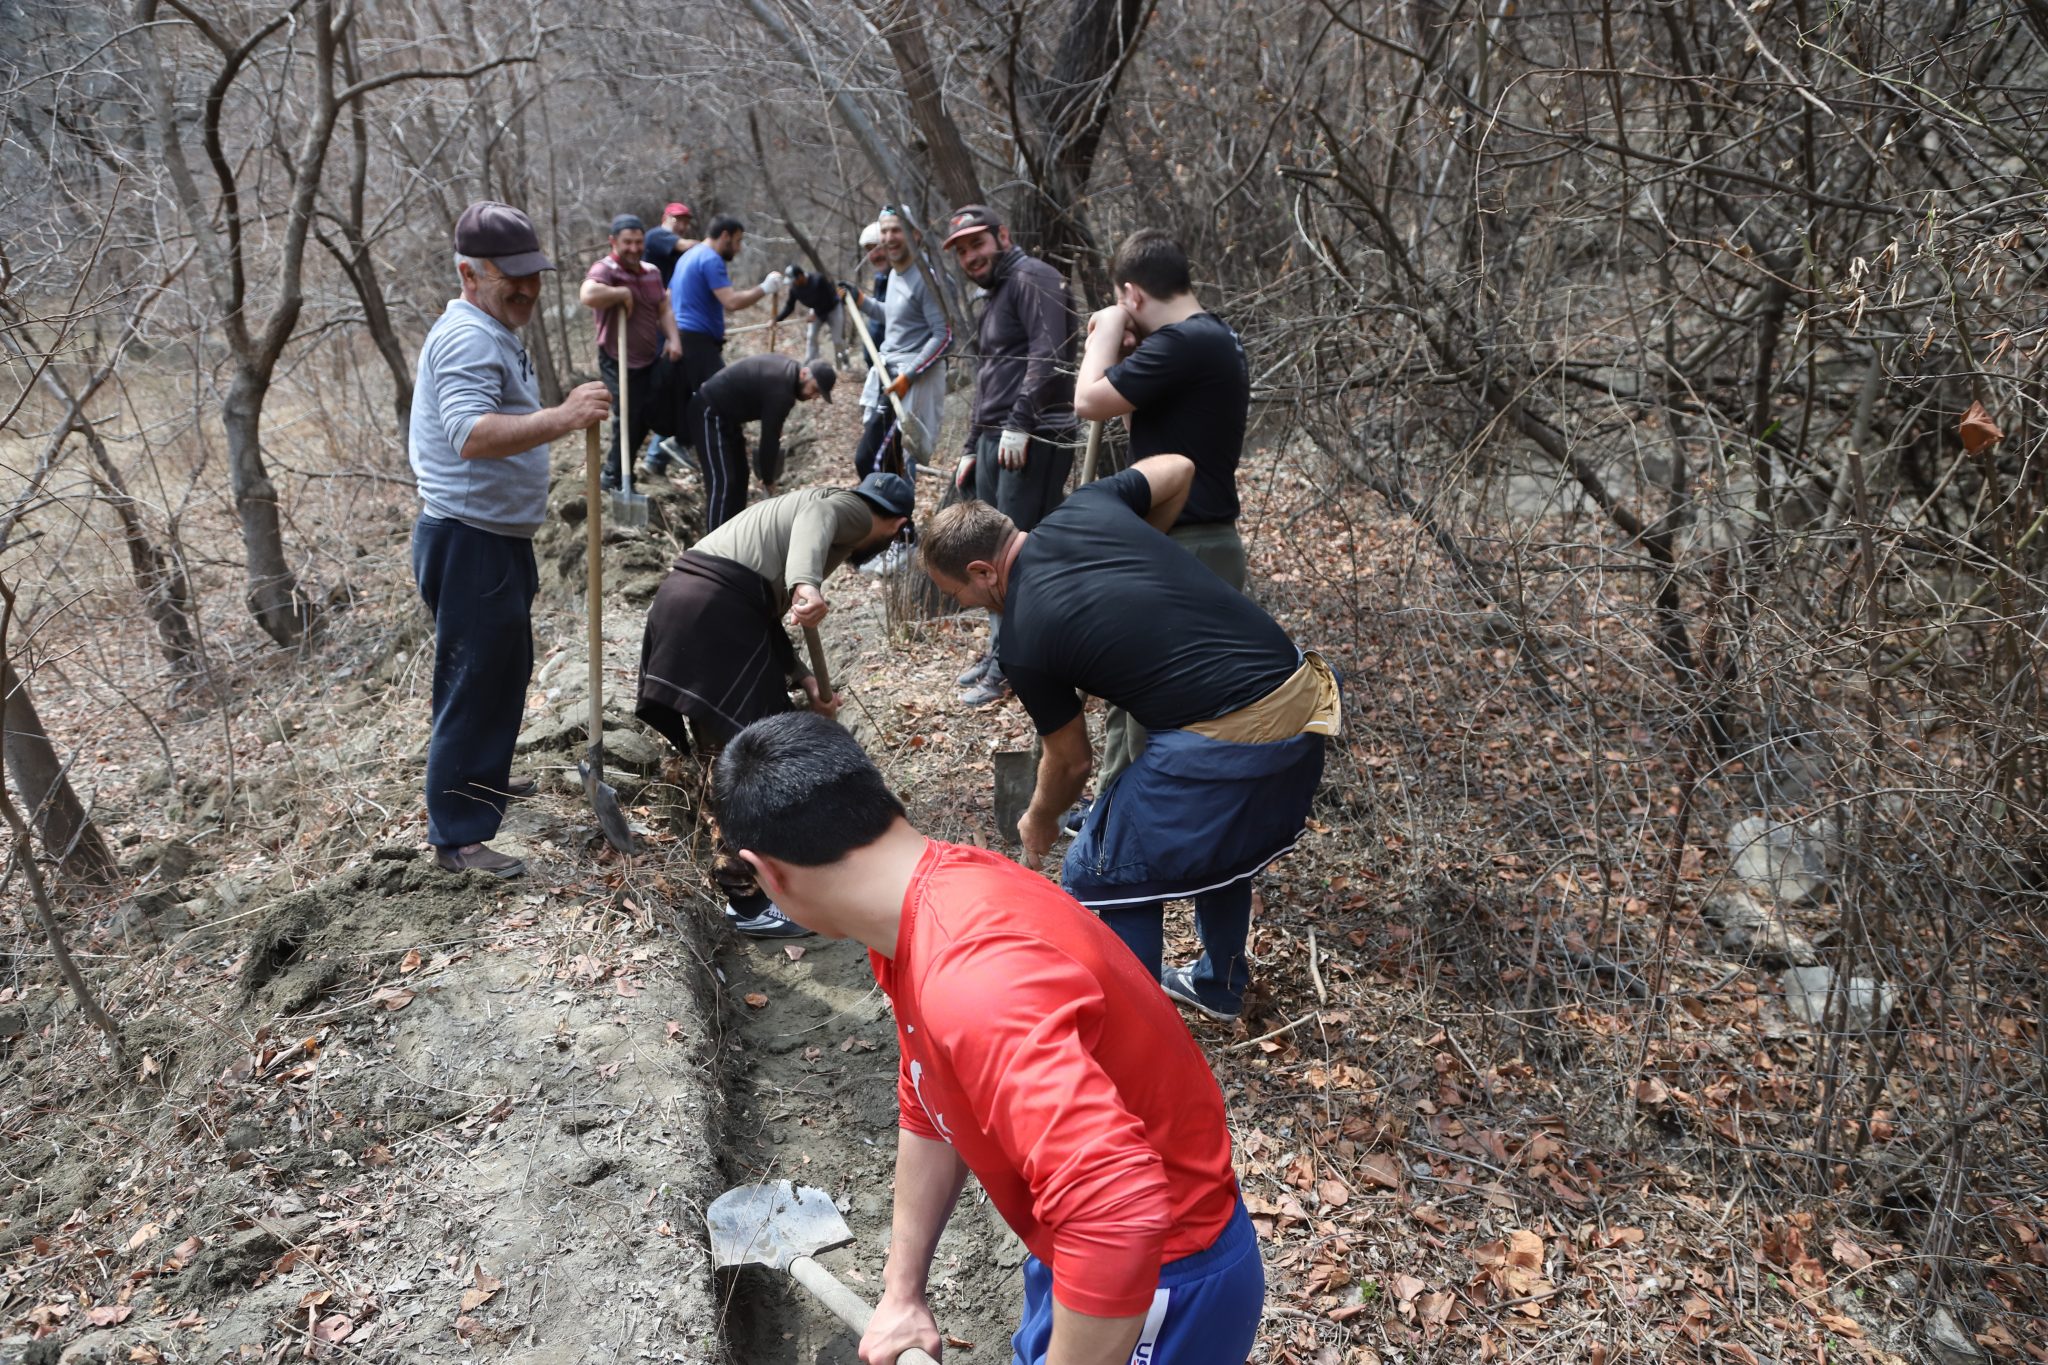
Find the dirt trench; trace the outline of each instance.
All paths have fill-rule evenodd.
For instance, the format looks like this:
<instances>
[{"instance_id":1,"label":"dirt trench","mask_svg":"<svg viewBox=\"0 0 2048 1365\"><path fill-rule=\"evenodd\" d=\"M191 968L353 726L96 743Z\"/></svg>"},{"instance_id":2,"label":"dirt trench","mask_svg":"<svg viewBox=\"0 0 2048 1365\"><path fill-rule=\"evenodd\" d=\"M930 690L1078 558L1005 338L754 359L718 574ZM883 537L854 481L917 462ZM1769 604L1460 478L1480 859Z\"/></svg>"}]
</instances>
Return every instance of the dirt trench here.
<instances>
[{"instance_id":1,"label":"dirt trench","mask_svg":"<svg viewBox=\"0 0 2048 1365\"><path fill-rule=\"evenodd\" d=\"M723 1165L732 1182L785 1179L823 1189L835 1199L855 1237L853 1243L818 1259L871 1304L878 1297L888 1238L897 1113L895 1025L860 944L812 939L777 942L734 941L717 958L729 1007L725 1042L727 1135ZM947 1358L1004 1365L1021 1298L1024 1249L971 1181L936 1253L931 1283L933 1307L948 1338ZM750 1268L726 1280L724 1310L733 1359L752 1365L857 1365L856 1338L785 1276Z\"/></svg>"}]
</instances>

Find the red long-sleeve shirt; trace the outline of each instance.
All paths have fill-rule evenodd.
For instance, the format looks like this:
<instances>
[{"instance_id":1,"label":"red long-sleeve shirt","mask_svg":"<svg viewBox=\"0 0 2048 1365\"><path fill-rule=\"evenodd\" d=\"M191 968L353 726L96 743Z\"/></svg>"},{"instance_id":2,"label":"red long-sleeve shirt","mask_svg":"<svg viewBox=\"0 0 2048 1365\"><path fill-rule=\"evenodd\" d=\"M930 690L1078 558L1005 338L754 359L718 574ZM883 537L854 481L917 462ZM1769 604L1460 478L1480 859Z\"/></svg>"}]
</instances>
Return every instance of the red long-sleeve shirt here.
<instances>
[{"instance_id":1,"label":"red long-sleeve shirt","mask_svg":"<svg viewBox=\"0 0 2048 1365\"><path fill-rule=\"evenodd\" d=\"M951 1143L1029 1250L1052 1270L1055 1299L1073 1310L1097 1316L1127 1316L1148 1309L1162 1264L1206 1248L1226 1225L1238 1200L1223 1098L1206 1061L1165 995L1113 933L1050 882L998 855L931 840L906 894L894 961L871 952L876 978L895 1006L900 1052L899 1123L908 1133Z\"/></svg>"}]
</instances>

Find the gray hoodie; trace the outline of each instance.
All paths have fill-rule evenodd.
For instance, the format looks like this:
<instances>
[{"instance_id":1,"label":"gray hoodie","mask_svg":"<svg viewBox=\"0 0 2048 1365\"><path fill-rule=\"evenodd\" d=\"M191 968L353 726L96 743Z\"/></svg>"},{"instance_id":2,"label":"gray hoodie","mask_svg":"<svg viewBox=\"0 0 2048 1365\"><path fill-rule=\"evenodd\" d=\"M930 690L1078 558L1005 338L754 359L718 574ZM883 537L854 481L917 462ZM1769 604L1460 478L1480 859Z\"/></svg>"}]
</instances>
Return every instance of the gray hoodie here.
<instances>
[{"instance_id":1,"label":"gray hoodie","mask_svg":"<svg viewBox=\"0 0 2048 1365\"><path fill-rule=\"evenodd\" d=\"M513 332L474 304L460 298L452 300L428 333L419 356L409 438L410 459L426 515L461 522L495 534L530 540L545 520L549 473L549 447L545 444L499 459L463 459L460 453L478 419L491 414L524 415L541 409L535 376L526 350Z\"/></svg>"}]
</instances>

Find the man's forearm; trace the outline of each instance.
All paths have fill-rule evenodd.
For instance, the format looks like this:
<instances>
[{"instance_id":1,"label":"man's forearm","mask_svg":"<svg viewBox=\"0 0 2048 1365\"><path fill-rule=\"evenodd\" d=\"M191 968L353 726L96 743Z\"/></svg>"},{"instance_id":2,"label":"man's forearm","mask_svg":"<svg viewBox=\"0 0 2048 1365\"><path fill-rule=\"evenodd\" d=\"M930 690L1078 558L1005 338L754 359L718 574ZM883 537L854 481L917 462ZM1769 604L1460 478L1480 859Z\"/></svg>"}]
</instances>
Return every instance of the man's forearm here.
<instances>
[{"instance_id":1,"label":"man's forearm","mask_svg":"<svg viewBox=\"0 0 2048 1365\"><path fill-rule=\"evenodd\" d=\"M1121 349L1122 336L1109 327L1099 326L1088 338L1076 380L1074 401L1077 416L1090 420L1104 420L1129 413L1132 409L1105 377L1107 369L1115 364Z\"/></svg>"},{"instance_id":2,"label":"man's forearm","mask_svg":"<svg viewBox=\"0 0 2048 1365\"><path fill-rule=\"evenodd\" d=\"M924 1295L934 1251L969 1172L951 1144L900 1130L895 1172L891 1242L883 1277L885 1286L891 1293Z\"/></svg>"},{"instance_id":3,"label":"man's forearm","mask_svg":"<svg viewBox=\"0 0 2048 1365\"><path fill-rule=\"evenodd\" d=\"M1045 1361L1047 1365L1123 1365L1129 1361L1145 1321L1145 1314L1114 1318L1096 1317L1069 1309L1055 1299L1053 1307L1053 1327Z\"/></svg>"},{"instance_id":4,"label":"man's forearm","mask_svg":"<svg viewBox=\"0 0 2048 1365\"><path fill-rule=\"evenodd\" d=\"M529 414L489 414L477 420L465 441L460 457L467 460L498 459L522 453L535 447L548 444L577 428L560 407L543 409Z\"/></svg>"},{"instance_id":5,"label":"man's forearm","mask_svg":"<svg viewBox=\"0 0 2048 1365\"><path fill-rule=\"evenodd\" d=\"M1084 740L1078 758L1061 747L1047 744L1041 756L1033 794L1028 813L1043 819L1057 819L1079 800L1090 769L1093 757Z\"/></svg>"},{"instance_id":6,"label":"man's forearm","mask_svg":"<svg viewBox=\"0 0 2048 1365\"><path fill-rule=\"evenodd\" d=\"M680 331L672 310L664 307L661 313L660 320L665 339L669 343L680 348Z\"/></svg>"}]
</instances>

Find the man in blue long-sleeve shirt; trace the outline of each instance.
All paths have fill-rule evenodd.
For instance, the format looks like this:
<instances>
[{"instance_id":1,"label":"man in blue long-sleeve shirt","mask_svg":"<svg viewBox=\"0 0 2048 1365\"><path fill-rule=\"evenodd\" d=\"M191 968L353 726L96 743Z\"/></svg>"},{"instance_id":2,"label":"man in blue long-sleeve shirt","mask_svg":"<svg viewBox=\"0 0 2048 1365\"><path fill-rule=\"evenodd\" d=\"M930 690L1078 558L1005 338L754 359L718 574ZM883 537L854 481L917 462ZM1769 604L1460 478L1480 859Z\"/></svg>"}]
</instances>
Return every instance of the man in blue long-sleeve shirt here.
<instances>
[{"instance_id":1,"label":"man in blue long-sleeve shirt","mask_svg":"<svg viewBox=\"0 0 2048 1365\"><path fill-rule=\"evenodd\" d=\"M410 458L423 504L412 541L416 581L435 622L432 728L426 771L427 834L441 868L513 877L525 871L522 861L487 846L498 830L508 796L531 794L510 780L510 766L533 662L530 609L538 585L532 539L546 517L550 442L608 419L611 399L602 382L580 384L559 407L542 408L531 363L515 332L532 318L543 272L553 270L526 215L506 204L484 201L468 206L455 228L454 243L462 291L434 324L420 350L409 436Z\"/></svg>"}]
</instances>

